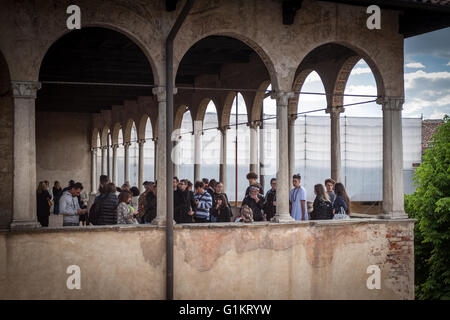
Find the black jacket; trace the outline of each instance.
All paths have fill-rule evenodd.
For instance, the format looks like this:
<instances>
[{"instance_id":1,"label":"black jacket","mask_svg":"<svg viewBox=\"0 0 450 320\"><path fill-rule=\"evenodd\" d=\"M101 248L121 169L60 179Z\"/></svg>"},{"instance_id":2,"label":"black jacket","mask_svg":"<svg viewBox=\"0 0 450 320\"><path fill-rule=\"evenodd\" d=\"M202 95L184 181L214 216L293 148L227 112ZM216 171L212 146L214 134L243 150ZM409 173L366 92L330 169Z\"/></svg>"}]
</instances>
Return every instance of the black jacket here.
<instances>
[{"instance_id":1,"label":"black jacket","mask_svg":"<svg viewBox=\"0 0 450 320\"><path fill-rule=\"evenodd\" d=\"M227 205L223 205L217 209L216 208L215 206L210 209L210 211L211 215L215 216L217 220L215 221L220 222L230 222L231 220L232 215L230 207Z\"/></svg>"},{"instance_id":2,"label":"black jacket","mask_svg":"<svg viewBox=\"0 0 450 320\"><path fill-rule=\"evenodd\" d=\"M101 201L99 208L99 214L97 222L97 225L110 225L117 224L117 213L118 201L117 196L113 193L108 193L96 201Z\"/></svg>"},{"instance_id":3,"label":"black jacket","mask_svg":"<svg viewBox=\"0 0 450 320\"><path fill-rule=\"evenodd\" d=\"M263 213L262 211L264 204L264 199L262 195L258 193L258 197L259 201L258 203L252 198L249 195L245 197L242 203L242 206L247 205L252 209L254 222L255 221L263 221L264 219Z\"/></svg>"},{"instance_id":4,"label":"black jacket","mask_svg":"<svg viewBox=\"0 0 450 320\"><path fill-rule=\"evenodd\" d=\"M188 190L183 191L179 189L177 189L174 193L174 219L176 223L187 223L192 222L192 216L189 216L188 213L191 210L190 195Z\"/></svg>"},{"instance_id":5,"label":"black jacket","mask_svg":"<svg viewBox=\"0 0 450 320\"><path fill-rule=\"evenodd\" d=\"M335 200L333 204L333 209L335 209L335 214L339 214L341 210L341 206L343 208L347 215L348 213L348 205L345 200L342 196L336 196Z\"/></svg>"},{"instance_id":6,"label":"black jacket","mask_svg":"<svg viewBox=\"0 0 450 320\"><path fill-rule=\"evenodd\" d=\"M61 197L63 192L62 189L58 189L54 187L53 188L53 193L54 201L55 203L59 202L59 200Z\"/></svg>"},{"instance_id":7,"label":"black jacket","mask_svg":"<svg viewBox=\"0 0 450 320\"><path fill-rule=\"evenodd\" d=\"M273 205L273 202L276 201L276 190L274 190L270 189L267 193L265 198L264 201L264 213L266 214L268 222L275 215L276 211L276 206Z\"/></svg>"},{"instance_id":8,"label":"black jacket","mask_svg":"<svg viewBox=\"0 0 450 320\"><path fill-rule=\"evenodd\" d=\"M144 222L150 222L154 219L156 218L157 212L157 198L156 196L152 191L148 192L145 199L144 210L144 214L143 218Z\"/></svg>"},{"instance_id":9,"label":"black jacket","mask_svg":"<svg viewBox=\"0 0 450 320\"><path fill-rule=\"evenodd\" d=\"M52 198L48 191L46 190L41 193L37 193L37 216L43 217L51 215L50 214L50 207L48 201L48 200L52 199Z\"/></svg>"},{"instance_id":10,"label":"black jacket","mask_svg":"<svg viewBox=\"0 0 450 320\"><path fill-rule=\"evenodd\" d=\"M311 220L319 220L332 219L333 217L332 209L332 204L330 201L326 201L322 199L319 199L316 195L316 197L313 204L313 211L311 214Z\"/></svg>"}]
</instances>

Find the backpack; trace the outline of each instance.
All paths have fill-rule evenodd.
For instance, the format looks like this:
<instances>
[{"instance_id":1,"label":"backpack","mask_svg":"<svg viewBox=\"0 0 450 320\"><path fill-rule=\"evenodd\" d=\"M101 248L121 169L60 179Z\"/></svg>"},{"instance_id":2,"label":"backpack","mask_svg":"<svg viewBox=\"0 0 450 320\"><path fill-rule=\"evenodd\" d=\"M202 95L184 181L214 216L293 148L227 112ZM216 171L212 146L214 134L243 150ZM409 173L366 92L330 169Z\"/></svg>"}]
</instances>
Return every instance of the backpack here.
<instances>
[{"instance_id":1,"label":"backpack","mask_svg":"<svg viewBox=\"0 0 450 320\"><path fill-rule=\"evenodd\" d=\"M89 213L87 219L87 224L92 223L93 225L97 225L98 224L98 220L100 213L101 205L104 197L100 199L99 198L95 199L89 211Z\"/></svg>"}]
</instances>

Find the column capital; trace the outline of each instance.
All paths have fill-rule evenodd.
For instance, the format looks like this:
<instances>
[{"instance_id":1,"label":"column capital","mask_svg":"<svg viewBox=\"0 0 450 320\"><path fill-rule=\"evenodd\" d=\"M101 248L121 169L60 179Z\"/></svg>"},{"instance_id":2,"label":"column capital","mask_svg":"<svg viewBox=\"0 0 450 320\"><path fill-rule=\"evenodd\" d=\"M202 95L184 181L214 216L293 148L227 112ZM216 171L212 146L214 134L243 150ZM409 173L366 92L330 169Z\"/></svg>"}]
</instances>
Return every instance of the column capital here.
<instances>
[{"instance_id":1,"label":"column capital","mask_svg":"<svg viewBox=\"0 0 450 320\"><path fill-rule=\"evenodd\" d=\"M382 104L382 110L385 111L389 110L392 111L400 111L403 109L404 99L403 97L381 97L376 100L377 105L378 104Z\"/></svg>"},{"instance_id":2,"label":"column capital","mask_svg":"<svg viewBox=\"0 0 450 320\"><path fill-rule=\"evenodd\" d=\"M345 110L346 109L342 106L328 106L325 112L330 114L330 116L333 115L339 115L339 114L344 112Z\"/></svg>"},{"instance_id":3,"label":"column capital","mask_svg":"<svg viewBox=\"0 0 450 320\"><path fill-rule=\"evenodd\" d=\"M113 150L117 150L119 148L119 144L114 144L111 146Z\"/></svg>"},{"instance_id":4,"label":"column capital","mask_svg":"<svg viewBox=\"0 0 450 320\"><path fill-rule=\"evenodd\" d=\"M256 121L252 121L247 124L247 126L248 126L252 129L256 129L261 126L261 121L259 120L254 120Z\"/></svg>"},{"instance_id":5,"label":"column capital","mask_svg":"<svg viewBox=\"0 0 450 320\"><path fill-rule=\"evenodd\" d=\"M99 147L91 147L90 150L91 152L96 153L98 148Z\"/></svg>"},{"instance_id":6,"label":"column capital","mask_svg":"<svg viewBox=\"0 0 450 320\"><path fill-rule=\"evenodd\" d=\"M99 148L102 150L107 150L108 147L106 146L100 146Z\"/></svg>"},{"instance_id":7,"label":"column capital","mask_svg":"<svg viewBox=\"0 0 450 320\"><path fill-rule=\"evenodd\" d=\"M276 99L277 101L277 106L287 106L290 99L295 97L295 92L291 91L272 91L271 96L272 99Z\"/></svg>"},{"instance_id":8,"label":"column capital","mask_svg":"<svg viewBox=\"0 0 450 320\"><path fill-rule=\"evenodd\" d=\"M36 81L11 81L12 94L14 98L23 98L36 99L37 93L37 92L41 87L41 83Z\"/></svg>"},{"instance_id":9,"label":"column capital","mask_svg":"<svg viewBox=\"0 0 450 320\"><path fill-rule=\"evenodd\" d=\"M219 127L218 129L223 135L226 131L226 130L230 129L230 125L224 125L226 126Z\"/></svg>"},{"instance_id":10,"label":"column capital","mask_svg":"<svg viewBox=\"0 0 450 320\"><path fill-rule=\"evenodd\" d=\"M151 137L152 141L154 141L156 144L158 140L158 137L153 137L152 139Z\"/></svg>"},{"instance_id":11,"label":"column capital","mask_svg":"<svg viewBox=\"0 0 450 320\"><path fill-rule=\"evenodd\" d=\"M140 145L145 143L146 141L146 139L138 139L137 143Z\"/></svg>"},{"instance_id":12,"label":"column capital","mask_svg":"<svg viewBox=\"0 0 450 320\"><path fill-rule=\"evenodd\" d=\"M298 116L297 114L289 114L288 117L288 124L291 126L295 124L295 120L299 117Z\"/></svg>"},{"instance_id":13,"label":"column capital","mask_svg":"<svg viewBox=\"0 0 450 320\"><path fill-rule=\"evenodd\" d=\"M167 101L166 88L165 86L157 86L159 87L155 87L152 89L152 93L157 97L158 102L163 102ZM173 94L177 94L177 88L173 88Z\"/></svg>"},{"instance_id":14,"label":"column capital","mask_svg":"<svg viewBox=\"0 0 450 320\"><path fill-rule=\"evenodd\" d=\"M124 142L123 144L125 148L128 148L131 144L131 142Z\"/></svg>"}]
</instances>

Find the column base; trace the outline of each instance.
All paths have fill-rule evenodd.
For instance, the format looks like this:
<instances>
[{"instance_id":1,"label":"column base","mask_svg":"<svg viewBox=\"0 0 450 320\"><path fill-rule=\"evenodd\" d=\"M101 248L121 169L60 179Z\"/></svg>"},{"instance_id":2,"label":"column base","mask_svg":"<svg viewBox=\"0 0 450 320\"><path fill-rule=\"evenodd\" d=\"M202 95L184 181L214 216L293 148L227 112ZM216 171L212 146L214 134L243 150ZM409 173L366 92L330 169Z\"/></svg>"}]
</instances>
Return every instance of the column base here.
<instances>
[{"instance_id":1,"label":"column base","mask_svg":"<svg viewBox=\"0 0 450 320\"><path fill-rule=\"evenodd\" d=\"M409 217L404 211L401 211L397 212L392 212L380 214L376 216L379 219L409 219Z\"/></svg>"},{"instance_id":2,"label":"column base","mask_svg":"<svg viewBox=\"0 0 450 320\"><path fill-rule=\"evenodd\" d=\"M152 220L151 224L157 226L161 226L165 227L167 224L167 220L164 216L164 218L160 218L156 217L156 218ZM177 222L173 221L173 225L177 224L175 223Z\"/></svg>"},{"instance_id":3,"label":"column base","mask_svg":"<svg viewBox=\"0 0 450 320\"><path fill-rule=\"evenodd\" d=\"M22 230L37 229L42 227L40 223L38 221L30 220L13 220L10 225L10 229L13 230Z\"/></svg>"},{"instance_id":4,"label":"column base","mask_svg":"<svg viewBox=\"0 0 450 320\"><path fill-rule=\"evenodd\" d=\"M271 222L280 223L292 222L295 221L290 214L286 213L282 214L276 214L271 220Z\"/></svg>"}]
</instances>

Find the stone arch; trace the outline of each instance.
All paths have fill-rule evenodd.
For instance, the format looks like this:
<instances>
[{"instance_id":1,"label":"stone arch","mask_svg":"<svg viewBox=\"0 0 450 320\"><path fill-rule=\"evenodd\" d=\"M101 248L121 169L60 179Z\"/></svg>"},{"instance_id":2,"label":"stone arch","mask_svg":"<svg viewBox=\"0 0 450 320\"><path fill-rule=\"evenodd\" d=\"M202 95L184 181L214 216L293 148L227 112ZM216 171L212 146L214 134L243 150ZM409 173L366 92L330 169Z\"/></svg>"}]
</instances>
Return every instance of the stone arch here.
<instances>
[{"instance_id":1,"label":"stone arch","mask_svg":"<svg viewBox=\"0 0 450 320\"><path fill-rule=\"evenodd\" d=\"M98 128L94 128L92 134L91 142L91 146L92 148L96 148L101 147L98 144L98 135L100 134L100 130Z\"/></svg>"},{"instance_id":2,"label":"stone arch","mask_svg":"<svg viewBox=\"0 0 450 320\"><path fill-rule=\"evenodd\" d=\"M101 146L107 146L107 144L108 134L110 133L110 129L108 125L106 123L105 125L101 131L101 137L100 135L101 142Z\"/></svg>"},{"instance_id":3,"label":"stone arch","mask_svg":"<svg viewBox=\"0 0 450 320\"><path fill-rule=\"evenodd\" d=\"M354 56L347 59L339 70L333 89L332 106L335 107L342 106L344 102L344 96L343 96L350 74L354 67L362 58L358 56Z\"/></svg>"},{"instance_id":4,"label":"stone arch","mask_svg":"<svg viewBox=\"0 0 450 320\"><path fill-rule=\"evenodd\" d=\"M289 98L288 113L290 115L296 114L298 111L298 105L300 92L306 79L314 70L312 68L308 68L303 70L296 76L292 86L292 91L295 92L295 97L290 99Z\"/></svg>"},{"instance_id":5,"label":"stone arch","mask_svg":"<svg viewBox=\"0 0 450 320\"><path fill-rule=\"evenodd\" d=\"M253 100L253 103L250 110L250 120L252 121L256 121L261 119L261 112L262 108L261 108L263 101L265 97L265 91L268 87L270 85L270 81L269 80L265 80L259 85L256 93Z\"/></svg>"},{"instance_id":6,"label":"stone arch","mask_svg":"<svg viewBox=\"0 0 450 320\"><path fill-rule=\"evenodd\" d=\"M140 119L137 123L138 124L136 128L137 130L137 136L139 140L147 138L145 136L147 121L147 120L151 118L146 114L143 114Z\"/></svg>"},{"instance_id":7,"label":"stone arch","mask_svg":"<svg viewBox=\"0 0 450 320\"><path fill-rule=\"evenodd\" d=\"M265 66L270 78L274 90L278 90L278 82L277 73L275 69L275 65L270 57L264 49L255 41L249 37L245 35L234 30L212 30L206 33L198 34L193 38L189 39L184 39L187 41L181 41L177 42L177 46L178 50L175 52L174 67L174 74L176 75L180 64L182 59L192 46L193 46L198 42L210 36L224 36L228 37L233 38L242 42L250 47L259 57ZM184 36L181 34L179 38L181 39Z\"/></svg>"},{"instance_id":8,"label":"stone arch","mask_svg":"<svg viewBox=\"0 0 450 320\"><path fill-rule=\"evenodd\" d=\"M196 110L195 119L197 121L202 121L202 123L203 123L206 112L207 107L211 101L215 102L212 99L208 98L203 98ZM215 104L214 103L217 115L217 108Z\"/></svg>"},{"instance_id":9,"label":"stone arch","mask_svg":"<svg viewBox=\"0 0 450 320\"><path fill-rule=\"evenodd\" d=\"M351 63L351 58L354 57L360 59L364 59L370 68L374 76L376 83L378 96L385 96L386 92L386 88L383 74L379 65L380 63L375 62L375 58L373 58L367 50L355 44L345 41L335 40L337 41L325 42L316 44L308 53L304 55L298 68L297 67L296 76L301 69L302 71L302 64L309 58L313 55L317 53L321 49L328 45L332 45L339 46L350 51L347 57L345 62L342 64ZM327 86L323 80L324 72L320 72L319 70L315 70L321 77L325 88L327 91ZM384 70L385 74L391 70ZM308 66L308 68L316 69L316 68ZM387 59L389 57L383 57ZM296 79L297 77L293 78Z\"/></svg>"},{"instance_id":10,"label":"stone arch","mask_svg":"<svg viewBox=\"0 0 450 320\"><path fill-rule=\"evenodd\" d=\"M119 132L121 128L121 124L120 123L116 123L115 125L114 123L113 129L111 133L112 143L113 145L117 145L118 144L118 140Z\"/></svg>"},{"instance_id":11,"label":"stone arch","mask_svg":"<svg viewBox=\"0 0 450 320\"><path fill-rule=\"evenodd\" d=\"M97 27L109 30L120 33L126 37L135 44L136 44L145 56L150 65L151 69L150 71L153 76L153 81L155 86L161 85L160 73L155 62L156 58L153 56L151 52L141 40L134 34L128 30L123 27L116 25L112 23L99 22L85 23L83 20L83 29L91 27ZM59 41L59 40L73 31L63 27L62 32L57 34L53 41L49 42L43 49L40 53L38 57L38 75L40 74L40 70L42 66L43 61L47 53L53 45Z\"/></svg>"},{"instance_id":12,"label":"stone arch","mask_svg":"<svg viewBox=\"0 0 450 320\"><path fill-rule=\"evenodd\" d=\"M134 122L134 120L130 118L126 122L123 130L122 131L123 135L123 139L124 143L131 142L131 133Z\"/></svg>"},{"instance_id":13,"label":"stone arch","mask_svg":"<svg viewBox=\"0 0 450 320\"><path fill-rule=\"evenodd\" d=\"M232 106L236 93L234 92L229 92L226 96L224 102L221 114L220 113L219 119L220 119L219 123L220 127L229 126L230 122L230 118Z\"/></svg>"},{"instance_id":14,"label":"stone arch","mask_svg":"<svg viewBox=\"0 0 450 320\"><path fill-rule=\"evenodd\" d=\"M174 130L179 129L181 128L182 120L185 112L188 111L192 118L192 116L192 114L190 108L186 105L182 105L178 107L175 113L174 120ZM192 123L194 120L192 119Z\"/></svg>"}]
</instances>

